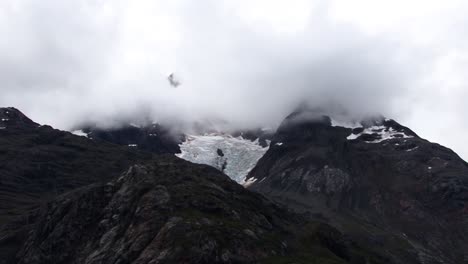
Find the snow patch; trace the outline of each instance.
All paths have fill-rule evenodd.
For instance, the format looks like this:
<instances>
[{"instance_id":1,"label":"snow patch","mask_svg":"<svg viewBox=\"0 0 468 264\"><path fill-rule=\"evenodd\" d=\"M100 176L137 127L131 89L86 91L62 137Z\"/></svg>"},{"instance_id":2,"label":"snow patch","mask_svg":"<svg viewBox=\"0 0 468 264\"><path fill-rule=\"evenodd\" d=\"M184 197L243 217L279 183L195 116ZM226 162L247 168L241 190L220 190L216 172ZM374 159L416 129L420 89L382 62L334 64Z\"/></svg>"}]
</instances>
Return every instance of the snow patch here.
<instances>
[{"instance_id":1,"label":"snow patch","mask_svg":"<svg viewBox=\"0 0 468 264\"><path fill-rule=\"evenodd\" d=\"M2 129L6 129L6 127L0 127L0 131Z\"/></svg>"},{"instance_id":2,"label":"snow patch","mask_svg":"<svg viewBox=\"0 0 468 264\"><path fill-rule=\"evenodd\" d=\"M129 147L137 147L139 145L135 144L128 144Z\"/></svg>"},{"instance_id":3,"label":"snow patch","mask_svg":"<svg viewBox=\"0 0 468 264\"><path fill-rule=\"evenodd\" d=\"M395 130L391 127L379 126L373 126L371 127L365 128L361 133L357 134L352 134L347 137L348 140L354 140L364 134L377 134L380 138L381 139L376 139L372 141L365 141L368 143L379 143L388 140L396 138L413 138L413 136L407 135L403 132L399 132Z\"/></svg>"},{"instance_id":4,"label":"snow patch","mask_svg":"<svg viewBox=\"0 0 468 264\"><path fill-rule=\"evenodd\" d=\"M253 184L253 183L257 181L257 178L250 178L248 179L243 181L241 184L242 185L246 188Z\"/></svg>"},{"instance_id":5,"label":"snow patch","mask_svg":"<svg viewBox=\"0 0 468 264\"><path fill-rule=\"evenodd\" d=\"M274 145L281 146L284 144L282 142L279 142Z\"/></svg>"},{"instance_id":6,"label":"snow patch","mask_svg":"<svg viewBox=\"0 0 468 264\"><path fill-rule=\"evenodd\" d=\"M419 148L419 146L416 146L416 147L406 150L408 152L414 151L415 150Z\"/></svg>"},{"instance_id":7,"label":"snow patch","mask_svg":"<svg viewBox=\"0 0 468 264\"><path fill-rule=\"evenodd\" d=\"M213 133L202 135L187 135L186 140L180 145L181 153L175 155L176 156L194 163L209 165L218 169L240 184L244 184L246 176L255 166L260 158L265 154L269 147L262 147L259 143L258 139L253 141L239 137L232 137L231 135L223 134ZM218 155L220 151L224 155Z\"/></svg>"},{"instance_id":8,"label":"snow patch","mask_svg":"<svg viewBox=\"0 0 468 264\"><path fill-rule=\"evenodd\" d=\"M332 118L331 121L333 127L341 127L354 129L355 128L361 128L362 126L360 122L354 121L343 121Z\"/></svg>"},{"instance_id":9,"label":"snow patch","mask_svg":"<svg viewBox=\"0 0 468 264\"><path fill-rule=\"evenodd\" d=\"M354 140L358 138L361 134L362 133L358 134L352 134L347 137L348 140Z\"/></svg>"},{"instance_id":10,"label":"snow patch","mask_svg":"<svg viewBox=\"0 0 468 264\"><path fill-rule=\"evenodd\" d=\"M76 131L72 131L71 133L78 136L88 137L88 134L86 133L82 130L74 130Z\"/></svg>"},{"instance_id":11,"label":"snow patch","mask_svg":"<svg viewBox=\"0 0 468 264\"><path fill-rule=\"evenodd\" d=\"M9 121L9 119L7 118L2 118L1 121L4 122Z\"/></svg>"}]
</instances>

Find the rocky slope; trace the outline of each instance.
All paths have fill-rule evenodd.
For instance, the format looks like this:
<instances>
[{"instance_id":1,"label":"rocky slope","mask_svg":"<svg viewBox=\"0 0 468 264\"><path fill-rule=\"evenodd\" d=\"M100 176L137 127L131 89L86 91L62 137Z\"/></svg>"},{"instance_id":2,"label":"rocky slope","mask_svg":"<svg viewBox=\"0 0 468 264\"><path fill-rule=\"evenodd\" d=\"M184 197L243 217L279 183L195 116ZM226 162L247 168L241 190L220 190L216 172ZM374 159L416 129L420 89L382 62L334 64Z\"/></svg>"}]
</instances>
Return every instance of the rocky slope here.
<instances>
[{"instance_id":1,"label":"rocky slope","mask_svg":"<svg viewBox=\"0 0 468 264\"><path fill-rule=\"evenodd\" d=\"M78 135L85 136L91 139L99 141L103 141L140 149L158 154L175 153L179 153L180 151L179 145L184 141L184 135L181 133L175 132L166 127L159 124L153 124L145 126L139 126L128 124L130 125L124 125L120 127L105 129L89 126L73 132Z\"/></svg>"},{"instance_id":2,"label":"rocky slope","mask_svg":"<svg viewBox=\"0 0 468 264\"><path fill-rule=\"evenodd\" d=\"M137 161L148 160L152 159L152 154L137 151L131 148L119 146L102 142L98 143L83 137L79 137L67 132L56 130L48 126L41 126L31 120L15 108L0 108L0 241L0 263L7 261L9 256L13 254L27 234L32 219L28 216L30 211L34 211L42 204L62 193L97 182L105 182L117 176L124 170Z\"/></svg>"},{"instance_id":3,"label":"rocky slope","mask_svg":"<svg viewBox=\"0 0 468 264\"><path fill-rule=\"evenodd\" d=\"M391 263L387 259L359 246L328 225L308 221L303 217L290 213L268 201L260 195L250 192L210 167L191 164L174 157L161 157L156 161L132 167L119 178L106 184L92 185L59 197L44 208L34 230L18 255L17 263L244 263Z\"/></svg>"},{"instance_id":4,"label":"rocky slope","mask_svg":"<svg viewBox=\"0 0 468 264\"><path fill-rule=\"evenodd\" d=\"M351 128L337 124L328 117L305 111L293 113L283 123L273 137L269 149L249 175L250 189L267 196L269 200L244 188L216 169L184 161L173 156L175 148L166 148L168 141L151 141L146 150L172 155L153 155L127 140L142 140L155 131L144 131L140 128L102 133L96 140L38 125L14 108L0 108L0 263L333 263L467 263L468 233L468 165L451 150L420 138L416 133L392 120L376 118ZM228 141L218 145L224 149L211 149L212 154L221 157L230 151ZM252 133L252 141L259 137L257 133ZM295 214L285 207L296 209ZM105 142L114 141L125 146Z\"/></svg>"},{"instance_id":5,"label":"rocky slope","mask_svg":"<svg viewBox=\"0 0 468 264\"><path fill-rule=\"evenodd\" d=\"M259 194L247 190L214 168L190 163L173 156L158 156L126 146L120 146L79 136L34 123L14 108L1 108L0 113L4 121L0 133L0 201L1 207L0 250L0 263L203 263L395 263L384 254L374 250L371 243L355 241L348 236L322 221L312 221L308 217L290 212L284 208L276 205Z\"/></svg>"},{"instance_id":6,"label":"rocky slope","mask_svg":"<svg viewBox=\"0 0 468 264\"><path fill-rule=\"evenodd\" d=\"M392 120L384 119L369 120L360 127L354 129L340 126L333 126L330 118L310 112L304 111L291 114L282 124L273 138L270 148L249 175L250 181L255 181L250 188L298 210L320 215L355 239L365 241L373 241L377 251L385 252L400 263L468 263L468 165L451 150L418 137L414 132Z\"/></svg>"}]
</instances>

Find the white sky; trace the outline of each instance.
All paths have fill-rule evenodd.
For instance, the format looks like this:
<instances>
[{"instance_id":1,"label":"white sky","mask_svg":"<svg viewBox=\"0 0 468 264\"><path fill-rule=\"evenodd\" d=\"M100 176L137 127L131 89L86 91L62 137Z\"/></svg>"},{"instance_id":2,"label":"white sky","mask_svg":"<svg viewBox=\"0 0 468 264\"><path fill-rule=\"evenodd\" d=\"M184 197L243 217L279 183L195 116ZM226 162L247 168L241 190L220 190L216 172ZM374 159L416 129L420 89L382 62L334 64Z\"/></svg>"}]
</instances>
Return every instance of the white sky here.
<instances>
[{"instance_id":1,"label":"white sky","mask_svg":"<svg viewBox=\"0 0 468 264\"><path fill-rule=\"evenodd\" d=\"M221 118L239 126L275 125L302 100L321 107L338 106L356 116L379 112L408 126L423 137L455 149L464 159L468 158L468 126L465 115L468 111L465 99L468 94L467 84L468 56L468 2L460 0L395 0L391 1L365 0L202 0L198 1L180 0L163 1L155 0L96 0L74 1L52 0L2 0L0 7L0 106L16 106L37 121L68 129L78 122L92 120L108 125L144 112L156 120L180 119L190 121L206 118ZM184 83L177 90L169 87L166 76L174 71Z\"/></svg>"}]
</instances>

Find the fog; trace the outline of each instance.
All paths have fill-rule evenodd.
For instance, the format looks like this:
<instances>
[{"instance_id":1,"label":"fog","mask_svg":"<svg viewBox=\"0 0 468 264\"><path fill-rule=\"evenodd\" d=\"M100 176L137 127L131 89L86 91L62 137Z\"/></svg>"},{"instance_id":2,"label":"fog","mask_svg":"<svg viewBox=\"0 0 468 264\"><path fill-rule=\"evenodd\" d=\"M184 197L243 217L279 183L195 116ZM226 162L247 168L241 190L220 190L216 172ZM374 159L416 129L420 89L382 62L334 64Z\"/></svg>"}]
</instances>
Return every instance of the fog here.
<instances>
[{"instance_id":1,"label":"fog","mask_svg":"<svg viewBox=\"0 0 468 264\"><path fill-rule=\"evenodd\" d=\"M468 127L464 117L468 107L464 102L467 94L465 73L468 67L467 18L468 5L461 1L379 1L357 0L307 1L301 0L277 1L253 0L247 1L221 0L119 1L4 0L0 5L0 105L17 107L36 121L63 129L71 129L85 122L91 122L104 126L113 126L128 120L187 123L202 120L222 120L234 128L277 126L282 119L300 104L305 103L332 113L344 113L352 118L380 114L396 119L422 136L452 148L468 159ZM167 78L172 72L181 85L173 88Z\"/></svg>"}]
</instances>

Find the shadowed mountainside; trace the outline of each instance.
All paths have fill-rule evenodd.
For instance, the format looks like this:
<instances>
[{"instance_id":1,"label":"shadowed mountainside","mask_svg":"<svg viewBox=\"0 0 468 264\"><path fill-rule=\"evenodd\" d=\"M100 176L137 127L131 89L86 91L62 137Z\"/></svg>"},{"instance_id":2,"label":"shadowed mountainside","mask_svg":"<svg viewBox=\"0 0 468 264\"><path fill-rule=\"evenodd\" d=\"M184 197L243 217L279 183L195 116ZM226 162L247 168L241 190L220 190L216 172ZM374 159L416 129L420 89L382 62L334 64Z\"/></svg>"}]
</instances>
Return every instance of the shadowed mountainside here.
<instances>
[{"instance_id":1,"label":"shadowed mountainside","mask_svg":"<svg viewBox=\"0 0 468 264\"><path fill-rule=\"evenodd\" d=\"M451 150L418 137L414 132L392 120L386 119L377 119L364 122L362 127L353 129L333 125L329 117L305 111L291 114L282 124L274 137L270 148L249 175L250 180L257 179L250 188L297 210L314 214L320 214L343 231L362 241L369 240L375 242L376 250L389 252L396 259L403 258L400 263L406 263L405 256L416 256L419 263L465 263L468 259L468 164Z\"/></svg>"},{"instance_id":2,"label":"shadowed mountainside","mask_svg":"<svg viewBox=\"0 0 468 264\"><path fill-rule=\"evenodd\" d=\"M214 168L203 165L196 165L173 156L156 156L133 148L96 141L35 124L14 108L2 108L0 112L11 117L0 132L0 162L1 196L0 263L363 263L394 263L385 256L372 250L370 245L358 243L326 223L309 220L306 216L293 213L242 187Z\"/></svg>"}]
</instances>

